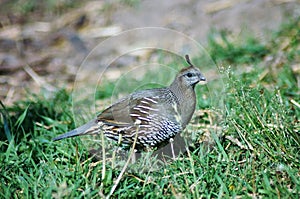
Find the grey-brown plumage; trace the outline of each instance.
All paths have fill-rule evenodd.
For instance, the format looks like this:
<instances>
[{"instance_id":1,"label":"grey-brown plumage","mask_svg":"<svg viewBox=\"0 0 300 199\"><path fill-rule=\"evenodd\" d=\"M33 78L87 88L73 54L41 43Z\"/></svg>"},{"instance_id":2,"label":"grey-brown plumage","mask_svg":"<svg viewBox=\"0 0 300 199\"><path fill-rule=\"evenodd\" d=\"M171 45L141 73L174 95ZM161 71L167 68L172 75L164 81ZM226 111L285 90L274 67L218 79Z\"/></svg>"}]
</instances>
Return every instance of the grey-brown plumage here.
<instances>
[{"instance_id":1,"label":"grey-brown plumage","mask_svg":"<svg viewBox=\"0 0 300 199\"><path fill-rule=\"evenodd\" d=\"M186 60L190 66L181 70L177 75L174 81L169 87L152 89L135 92L115 103L106 109L94 119L84 125L53 139L55 140L82 135L95 134L103 131L106 137L121 143L122 146L129 147L133 144L135 137L137 128L135 123L138 119L140 121L136 144L137 151L141 151L151 149L157 149L164 145L178 133L185 129L195 111L196 99L194 88L199 81L205 81L205 78L197 68L192 65L187 54L186 56Z\"/></svg>"}]
</instances>

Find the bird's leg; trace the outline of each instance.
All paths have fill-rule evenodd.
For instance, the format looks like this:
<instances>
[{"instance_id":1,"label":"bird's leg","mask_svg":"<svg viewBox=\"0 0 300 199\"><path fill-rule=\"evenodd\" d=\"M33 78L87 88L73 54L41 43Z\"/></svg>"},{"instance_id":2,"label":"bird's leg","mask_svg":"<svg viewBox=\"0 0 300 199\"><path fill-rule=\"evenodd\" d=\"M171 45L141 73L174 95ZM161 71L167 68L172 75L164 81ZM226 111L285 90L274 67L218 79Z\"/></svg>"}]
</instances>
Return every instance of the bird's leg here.
<instances>
[{"instance_id":1,"label":"bird's leg","mask_svg":"<svg viewBox=\"0 0 300 199\"><path fill-rule=\"evenodd\" d=\"M173 144L174 140L175 139L171 138L169 140L171 147L172 155L174 161L175 159L175 155L174 148Z\"/></svg>"}]
</instances>

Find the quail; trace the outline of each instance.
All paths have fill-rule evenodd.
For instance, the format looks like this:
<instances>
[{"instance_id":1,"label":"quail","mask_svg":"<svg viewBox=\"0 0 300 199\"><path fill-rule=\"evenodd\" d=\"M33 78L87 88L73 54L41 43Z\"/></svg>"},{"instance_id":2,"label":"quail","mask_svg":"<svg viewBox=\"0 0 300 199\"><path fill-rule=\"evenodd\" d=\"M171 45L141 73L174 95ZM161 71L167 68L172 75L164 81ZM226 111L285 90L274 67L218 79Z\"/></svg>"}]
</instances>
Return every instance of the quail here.
<instances>
[{"instance_id":1,"label":"quail","mask_svg":"<svg viewBox=\"0 0 300 199\"><path fill-rule=\"evenodd\" d=\"M111 105L107 108L94 119L83 125L71 131L61 135L53 139L54 141L76 136L96 134L102 131L106 137L119 143L124 148L130 148L135 140L135 150L139 152L151 149L156 150L165 145L177 134L184 130L191 119L195 110L196 102L196 96L194 88L197 83L206 80L199 70L191 62L188 55L185 55L186 61L190 66L184 68L176 75L175 79L170 86L163 88L157 88L139 91L135 92ZM139 129L136 128L136 121L139 121Z\"/></svg>"}]
</instances>

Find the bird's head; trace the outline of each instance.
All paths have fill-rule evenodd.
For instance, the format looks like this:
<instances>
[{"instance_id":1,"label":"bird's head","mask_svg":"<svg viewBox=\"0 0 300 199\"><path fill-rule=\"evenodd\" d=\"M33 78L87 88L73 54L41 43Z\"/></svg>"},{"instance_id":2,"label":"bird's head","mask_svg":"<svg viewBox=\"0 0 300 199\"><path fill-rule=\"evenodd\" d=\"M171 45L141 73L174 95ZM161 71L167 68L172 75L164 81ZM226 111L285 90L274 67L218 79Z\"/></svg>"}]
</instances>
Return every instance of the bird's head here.
<instances>
[{"instance_id":1,"label":"bird's head","mask_svg":"<svg viewBox=\"0 0 300 199\"><path fill-rule=\"evenodd\" d=\"M202 74L199 69L194 66L191 62L188 55L185 56L187 62L190 66L181 70L176 77L175 82L176 80L182 84L186 85L184 86L189 86L194 87L198 82L202 81L206 81L206 79Z\"/></svg>"}]
</instances>

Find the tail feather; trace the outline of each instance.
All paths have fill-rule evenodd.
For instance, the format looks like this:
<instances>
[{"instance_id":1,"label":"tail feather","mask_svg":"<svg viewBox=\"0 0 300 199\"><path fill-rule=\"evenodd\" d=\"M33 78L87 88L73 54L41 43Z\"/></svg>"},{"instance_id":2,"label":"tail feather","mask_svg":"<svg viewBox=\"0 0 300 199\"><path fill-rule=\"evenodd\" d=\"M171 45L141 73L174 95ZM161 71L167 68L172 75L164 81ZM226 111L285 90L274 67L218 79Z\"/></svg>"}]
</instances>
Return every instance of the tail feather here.
<instances>
[{"instance_id":1,"label":"tail feather","mask_svg":"<svg viewBox=\"0 0 300 199\"><path fill-rule=\"evenodd\" d=\"M97 123L96 119L94 119L89 122L85 124L84 125L77 128L68 132L58 136L54 138L53 137L53 141L57 141L62 139L67 138L83 135L94 134L99 132L100 131L100 127Z\"/></svg>"}]
</instances>

